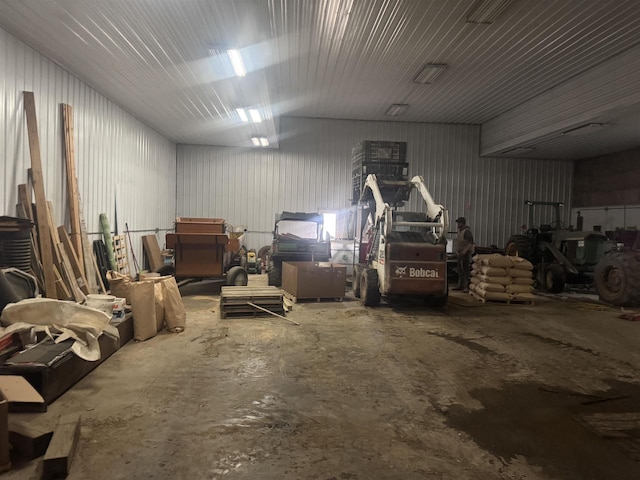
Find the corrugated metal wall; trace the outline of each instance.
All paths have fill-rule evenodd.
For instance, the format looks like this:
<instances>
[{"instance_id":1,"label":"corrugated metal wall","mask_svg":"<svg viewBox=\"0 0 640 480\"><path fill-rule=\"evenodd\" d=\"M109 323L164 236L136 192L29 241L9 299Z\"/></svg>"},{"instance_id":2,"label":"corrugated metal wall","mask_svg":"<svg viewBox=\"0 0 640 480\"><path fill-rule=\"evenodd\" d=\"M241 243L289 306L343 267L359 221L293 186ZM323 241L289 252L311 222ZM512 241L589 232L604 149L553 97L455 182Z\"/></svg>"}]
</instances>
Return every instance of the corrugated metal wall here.
<instances>
[{"instance_id":1,"label":"corrugated metal wall","mask_svg":"<svg viewBox=\"0 0 640 480\"><path fill-rule=\"evenodd\" d=\"M180 216L222 217L232 224L245 224L248 229L247 242L249 247L256 248L269 243L275 213L283 210L314 211L325 209L340 209L350 205L351 189L351 149L361 140L407 141L411 175L423 175L434 199L447 207L453 220L460 215L467 216L480 245L504 244L508 236L519 231L527 216L523 201L529 199L570 202L572 165L570 161L527 160L479 157L480 126L331 120L284 117L281 122L280 150L179 145L177 159L177 211ZM568 222L569 208L565 213Z\"/></svg>"},{"instance_id":2,"label":"corrugated metal wall","mask_svg":"<svg viewBox=\"0 0 640 480\"><path fill-rule=\"evenodd\" d=\"M74 109L76 161L79 187L89 232L98 232L98 214L107 212L113 227L116 198L119 230L122 234L126 221L131 230L136 230L132 238L137 258L142 259L141 230L171 229L175 212L175 144L140 122L85 84L5 31L0 28L0 164L3 177L0 181L1 214L14 215L17 201L17 184L26 183L30 161L25 116L23 109L22 90L33 91L35 96L47 198L54 203L56 223L67 222L67 205L62 134L61 103L70 104Z\"/></svg>"}]
</instances>

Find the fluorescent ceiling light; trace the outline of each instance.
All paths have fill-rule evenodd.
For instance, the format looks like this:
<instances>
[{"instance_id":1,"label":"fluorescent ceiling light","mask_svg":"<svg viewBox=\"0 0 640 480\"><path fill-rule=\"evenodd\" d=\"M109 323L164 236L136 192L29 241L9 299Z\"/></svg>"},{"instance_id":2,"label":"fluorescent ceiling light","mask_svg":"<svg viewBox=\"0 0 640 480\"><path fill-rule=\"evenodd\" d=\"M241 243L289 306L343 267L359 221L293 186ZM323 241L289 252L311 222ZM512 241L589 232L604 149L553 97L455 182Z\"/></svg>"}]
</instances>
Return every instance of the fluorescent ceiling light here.
<instances>
[{"instance_id":1,"label":"fluorescent ceiling light","mask_svg":"<svg viewBox=\"0 0 640 480\"><path fill-rule=\"evenodd\" d=\"M390 116L397 116L401 114L408 108L408 104L392 104L389 109L385 112L385 115Z\"/></svg>"},{"instance_id":2,"label":"fluorescent ceiling light","mask_svg":"<svg viewBox=\"0 0 640 480\"><path fill-rule=\"evenodd\" d=\"M246 69L239 50L231 49L227 50L227 54L231 62L233 68L236 75L243 78L246 74Z\"/></svg>"},{"instance_id":3,"label":"fluorescent ceiling light","mask_svg":"<svg viewBox=\"0 0 640 480\"><path fill-rule=\"evenodd\" d=\"M255 137L251 137L252 144L255 146L260 146L265 147L269 146L269 140L265 137L257 137L253 136Z\"/></svg>"},{"instance_id":4,"label":"fluorescent ceiling light","mask_svg":"<svg viewBox=\"0 0 640 480\"><path fill-rule=\"evenodd\" d=\"M513 0L477 0L468 12L466 19L466 23L483 24L492 24L497 18L510 4Z\"/></svg>"},{"instance_id":5,"label":"fluorescent ceiling light","mask_svg":"<svg viewBox=\"0 0 640 480\"><path fill-rule=\"evenodd\" d=\"M244 108L236 108L236 111L242 122L248 122L249 120Z\"/></svg>"},{"instance_id":6,"label":"fluorescent ceiling light","mask_svg":"<svg viewBox=\"0 0 640 480\"><path fill-rule=\"evenodd\" d=\"M506 151L502 153L503 155L512 154L519 154L533 151L535 149L531 147L518 147L513 149Z\"/></svg>"},{"instance_id":7,"label":"fluorescent ceiling light","mask_svg":"<svg viewBox=\"0 0 640 480\"><path fill-rule=\"evenodd\" d=\"M260 123L262 120L259 111L256 109L249 109L249 112L252 122L256 123Z\"/></svg>"},{"instance_id":8,"label":"fluorescent ceiling light","mask_svg":"<svg viewBox=\"0 0 640 480\"><path fill-rule=\"evenodd\" d=\"M589 134L593 132L598 131L602 129L610 126L610 124L604 123L589 123L569 130L562 133L562 135L567 136L575 136Z\"/></svg>"},{"instance_id":9,"label":"fluorescent ceiling light","mask_svg":"<svg viewBox=\"0 0 640 480\"><path fill-rule=\"evenodd\" d=\"M426 64L416 76L413 80L414 83L425 84L430 84L446 69L447 65L445 64Z\"/></svg>"}]
</instances>

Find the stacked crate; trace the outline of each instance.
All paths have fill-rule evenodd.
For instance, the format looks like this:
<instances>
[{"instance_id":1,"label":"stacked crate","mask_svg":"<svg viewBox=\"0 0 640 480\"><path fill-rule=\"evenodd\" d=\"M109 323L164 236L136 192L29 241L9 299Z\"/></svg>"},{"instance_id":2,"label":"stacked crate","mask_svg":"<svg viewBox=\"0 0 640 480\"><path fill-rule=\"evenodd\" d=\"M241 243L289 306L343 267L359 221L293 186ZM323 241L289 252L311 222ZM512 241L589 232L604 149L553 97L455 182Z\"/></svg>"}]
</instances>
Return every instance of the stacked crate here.
<instances>
[{"instance_id":1,"label":"stacked crate","mask_svg":"<svg viewBox=\"0 0 640 480\"><path fill-rule=\"evenodd\" d=\"M377 141L366 140L361 142L352 149L352 204L357 204L360 198L364 182L369 174L375 174L379 180L408 180L407 142Z\"/></svg>"}]
</instances>

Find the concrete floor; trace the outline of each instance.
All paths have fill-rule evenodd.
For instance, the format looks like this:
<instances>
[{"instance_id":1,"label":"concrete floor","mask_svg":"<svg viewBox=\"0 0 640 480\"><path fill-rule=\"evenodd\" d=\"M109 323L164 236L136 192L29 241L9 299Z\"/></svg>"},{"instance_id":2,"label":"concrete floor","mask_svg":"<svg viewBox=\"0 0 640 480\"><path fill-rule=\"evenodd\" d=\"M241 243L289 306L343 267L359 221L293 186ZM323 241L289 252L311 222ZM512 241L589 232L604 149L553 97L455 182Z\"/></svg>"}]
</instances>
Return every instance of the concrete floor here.
<instances>
[{"instance_id":1,"label":"concrete floor","mask_svg":"<svg viewBox=\"0 0 640 480\"><path fill-rule=\"evenodd\" d=\"M187 329L181 334L163 333L145 343L129 343L39 415L20 415L26 420L52 425L62 412L80 412L83 417L82 432L70 479L557 479L640 479L640 324L617 319L618 311L585 303L557 301L545 298L535 305L484 305L458 293L443 312L412 305L367 309L354 301L297 304L288 317L303 324L297 327L277 318L220 320L217 297L200 293L184 298L189 313ZM40 459L4 475L6 479L40 478ZM250 278L253 284L267 281L264 275Z\"/></svg>"}]
</instances>

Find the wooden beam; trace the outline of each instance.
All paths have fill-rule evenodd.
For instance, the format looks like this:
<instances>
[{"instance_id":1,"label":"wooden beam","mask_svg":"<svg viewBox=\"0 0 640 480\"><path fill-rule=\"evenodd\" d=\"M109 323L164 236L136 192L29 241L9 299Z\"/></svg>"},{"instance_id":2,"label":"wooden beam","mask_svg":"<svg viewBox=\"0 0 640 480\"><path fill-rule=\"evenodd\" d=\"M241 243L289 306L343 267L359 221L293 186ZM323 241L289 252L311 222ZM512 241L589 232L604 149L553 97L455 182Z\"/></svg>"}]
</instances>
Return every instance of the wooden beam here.
<instances>
[{"instance_id":1,"label":"wooden beam","mask_svg":"<svg viewBox=\"0 0 640 480\"><path fill-rule=\"evenodd\" d=\"M43 464L42 477L46 479L59 478L65 478L69 472L80 435L81 416L77 414L69 414L61 417L58 424L53 433L53 436L44 457Z\"/></svg>"},{"instance_id":2,"label":"wooden beam","mask_svg":"<svg viewBox=\"0 0 640 480\"><path fill-rule=\"evenodd\" d=\"M18 192L19 204L22 205L25 210L25 213L28 219L33 221L34 219L32 204L27 184L18 184Z\"/></svg>"},{"instance_id":3,"label":"wooden beam","mask_svg":"<svg viewBox=\"0 0 640 480\"><path fill-rule=\"evenodd\" d=\"M69 300L72 298L71 293L63 280L61 275L56 266L53 264L53 269L55 277L56 294L56 298L60 300Z\"/></svg>"},{"instance_id":4,"label":"wooden beam","mask_svg":"<svg viewBox=\"0 0 640 480\"><path fill-rule=\"evenodd\" d=\"M61 242L55 245L57 249L61 260L60 265L66 282L70 289L73 299L77 302L83 302L87 299L79 287L70 264L71 263Z\"/></svg>"},{"instance_id":5,"label":"wooden beam","mask_svg":"<svg viewBox=\"0 0 640 480\"><path fill-rule=\"evenodd\" d=\"M62 104L62 109L66 166L67 192L70 218L71 234L70 238L81 267L83 275L85 274L84 268L82 242L79 209L79 202L78 185L75 164L75 157L72 107L70 105Z\"/></svg>"},{"instance_id":6,"label":"wooden beam","mask_svg":"<svg viewBox=\"0 0 640 480\"><path fill-rule=\"evenodd\" d=\"M45 287L45 296L49 298L57 298L55 279L55 274L53 270L53 263L51 239L51 228L48 222L46 201L39 140L34 96L33 92L25 92L23 92L24 107L26 116L30 153L32 174L36 205L36 220L39 230L39 241L41 261L43 268Z\"/></svg>"},{"instance_id":7,"label":"wooden beam","mask_svg":"<svg viewBox=\"0 0 640 480\"><path fill-rule=\"evenodd\" d=\"M81 233L85 279L87 280L88 284L89 293L98 293L99 287L97 280L99 273L95 265L95 261L93 257L92 248L87 232L85 220L84 218L82 204L80 196L78 194L79 208L79 214ZM106 293L106 292L103 288L103 292Z\"/></svg>"},{"instance_id":8,"label":"wooden beam","mask_svg":"<svg viewBox=\"0 0 640 480\"><path fill-rule=\"evenodd\" d=\"M89 293L87 282L83 272L80 267L79 260L76 255L69 236L63 226L58 226L58 233L74 274L79 288L85 294Z\"/></svg>"},{"instance_id":9,"label":"wooden beam","mask_svg":"<svg viewBox=\"0 0 640 480\"><path fill-rule=\"evenodd\" d=\"M52 244L54 252L54 261L73 299L78 302L84 301L85 297L79 287L70 265L70 262L62 245L58 230L54 228L50 229L52 240ZM53 209L52 202L47 202L49 218L49 224L53 226L54 222Z\"/></svg>"},{"instance_id":10,"label":"wooden beam","mask_svg":"<svg viewBox=\"0 0 640 480\"><path fill-rule=\"evenodd\" d=\"M53 432L49 429L36 426L23 421L19 421L9 417L9 441L13 449L23 458L27 460L32 460L44 455L50 442Z\"/></svg>"}]
</instances>

